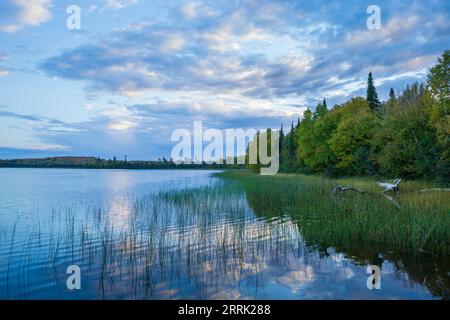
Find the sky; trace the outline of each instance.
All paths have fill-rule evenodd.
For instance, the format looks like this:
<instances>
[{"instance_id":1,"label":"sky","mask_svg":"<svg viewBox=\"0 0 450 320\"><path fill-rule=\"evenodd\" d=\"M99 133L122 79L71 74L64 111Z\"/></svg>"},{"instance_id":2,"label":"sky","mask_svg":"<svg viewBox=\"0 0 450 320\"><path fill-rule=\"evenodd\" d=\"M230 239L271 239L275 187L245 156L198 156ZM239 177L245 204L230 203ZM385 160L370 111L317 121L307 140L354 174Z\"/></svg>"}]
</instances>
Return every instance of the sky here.
<instances>
[{"instance_id":1,"label":"sky","mask_svg":"<svg viewBox=\"0 0 450 320\"><path fill-rule=\"evenodd\" d=\"M173 131L180 128L192 129L195 121L203 121L203 127L222 130L229 128L253 129L288 127L308 108L313 108L326 97L329 108L356 96L365 96L367 74L373 72L379 97L385 100L391 87L397 92L416 81L426 81L427 71L450 45L450 1L323 1L241 0L188 1L100 0L93 1L1 0L0 5L0 158L36 157L70 155L96 156L104 158L153 159L168 157L175 142L169 140ZM372 30L367 27L368 5L379 5L381 28ZM72 5L80 7L80 29L67 29L67 8Z\"/></svg>"}]
</instances>

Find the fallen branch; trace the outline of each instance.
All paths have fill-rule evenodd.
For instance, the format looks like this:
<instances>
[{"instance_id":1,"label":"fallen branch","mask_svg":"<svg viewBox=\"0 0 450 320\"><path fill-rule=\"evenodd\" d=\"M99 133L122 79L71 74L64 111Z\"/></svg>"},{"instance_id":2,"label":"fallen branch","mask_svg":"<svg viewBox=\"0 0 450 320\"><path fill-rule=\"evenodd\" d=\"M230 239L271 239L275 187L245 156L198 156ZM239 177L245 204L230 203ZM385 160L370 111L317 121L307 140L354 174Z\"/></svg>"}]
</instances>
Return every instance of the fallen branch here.
<instances>
[{"instance_id":1,"label":"fallen branch","mask_svg":"<svg viewBox=\"0 0 450 320\"><path fill-rule=\"evenodd\" d=\"M378 182L378 185L385 189L381 192L383 193L389 191L397 192L398 190L399 185L401 181L401 178L399 178L395 180L394 179L393 183L383 182Z\"/></svg>"},{"instance_id":2,"label":"fallen branch","mask_svg":"<svg viewBox=\"0 0 450 320\"><path fill-rule=\"evenodd\" d=\"M350 186L341 186L337 185L339 186L334 187L332 191L332 195L335 195L336 193L340 193L348 191L354 191L363 194L366 192L362 191Z\"/></svg>"},{"instance_id":3,"label":"fallen branch","mask_svg":"<svg viewBox=\"0 0 450 320\"><path fill-rule=\"evenodd\" d=\"M394 204L399 210L401 207L401 206L398 201L391 196L387 195L383 193L381 193L382 195L392 202L392 204Z\"/></svg>"},{"instance_id":4,"label":"fallen branch","mask_svg":"<svg viewBox=\"0 0 450 320\"><path fill-rule=\"evenodd\" d=\"M351 186L340 186L338 185L333 188L332 193L333 197L337 192L339 194L348 191L353 191L362 194L366 194L379 195L379 193L375 193L363 191L357 189ZM394 205L398 208L400 209L401 207L394 197L387 195L386 194L382 192L381 195L382 195L390 201Z\"/></svg>"},{"instance_id":5,"label":"fallen branch","mask_svg":"<svg viewBox=\"0 0 450 320\"><path fill-rule=\"evenodd\" d=\"M450 188L433 188L429 189L423 189L417 192L424 192L439 191L449 192L450 190Z\"/></svg>"}]
</instances>

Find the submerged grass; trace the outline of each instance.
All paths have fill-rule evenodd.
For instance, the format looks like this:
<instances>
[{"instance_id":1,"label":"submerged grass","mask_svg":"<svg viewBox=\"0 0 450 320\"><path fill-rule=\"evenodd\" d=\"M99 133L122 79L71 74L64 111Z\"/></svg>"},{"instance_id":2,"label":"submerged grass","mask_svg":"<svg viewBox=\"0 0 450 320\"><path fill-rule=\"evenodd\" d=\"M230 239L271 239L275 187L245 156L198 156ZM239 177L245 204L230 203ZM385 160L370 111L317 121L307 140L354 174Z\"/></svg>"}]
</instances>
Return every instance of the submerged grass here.
<instances>
[{"instance_id":1,"label":"submerged grass","mask_svg":"<svg viewBox=\"0 0 450 320\"><path fill-rule=\"evenodd\" d=\"M32 281L36 278L36 270L42 266L46 276L39 279L40 297L52 298L65 296L65 268L71 264L78 264L83 271L83 278L89 288L81 298L111 298L141 299L187 297L198 298L258 297L263 294L257 285L260 274L268 263L287 265L286 261L299 259L287 252L301 253L298 231L291 221L282 218L271 221L255 219L240 186L234 183L218 183L202 187L170 189L139 198L130 198L128 206L113 207L108 210L89 207L84 215L74 207L53 210L51 215L38 223L39 228L28 227L26 220L18 220L17 226L24 227L32 231L24 231L19 236L15 235L16 226L7 233L3 232L0 241L0 251L10 258L5 270L7 275L0 278L0 297L17 298L36 298ZM41 293L47 287L49 292Z\"/></svg>"},{"instance_id":2,"label":"submerged grass","mask_svg":"<svg viewBox=\"0 0 450 320\"><path fill-rule=\"evenodd\" d=\"M336 179L336 180L315 176L281 174L274 176L262 176L247 172L230 171L218 174L223 178L240 181L243 185L250 205L257 215L268 216L287 214L295 218L306 241L311 244L348 248L356 243L360 246L382 245L387 250L393 248L416 254L426 252L445 257L450 255L450 197L448 192L433 192L421 193L416 191L421 189L436 187L430 183L419 181L402 181L399 194L393 195L383 195L375 180L359 178ZM333 196L330 191L337 185L350 185L366 193L360 194L351 192Z\"/></svg>"},{"instance_id":3,"label":"submerged grass","mask_svg":"<svg viewBox=\"0 0 450 320\"><path fill-rule=\"evenodd\" d=\"M70 263L82 267L84 283L88 288L80 298L136 299L167 298L266 298L262 285L269 275L272 282L289 285L282 273L294 274L307 282L312 279L309 271L314 263L320 264L320 256L329 246L349 254L355 262L378 264L372 260L374 254L400 249L418 256L426 251L440 257L448 256L450 248L449 197L442 193L415 193L416 188L429 187L425 182L402 182L401 191L396 200L401 204L400 209L380 194L373 181L358 179L336 181L318 177L290 175L260 176L245 172L229 172L219 174L223 179L214 184L192 188L178 188L163 190L143 197L118 200L109 208L83 208L67 207L53 210L49 216L32 227L22 219L9 229L0 229L0 252L9 258L6 265L0 267L0 297L17 298L56 298L65 296L65 269ZM449 297L448 263L444 261L419 263L401 256L392 256L392 261L399 261L398 268L407 271L417 282L425 284L433 294L442 297ZM353 185L368 192L367 194L348 194L332 197L331 190L336 183ZM44 267L46 278L36 281L36 271ZM40 290L49 289L45 294L33 291L36 286ZM317 245L325 250L316 250ZM53 290L58 287L58 296Z\"/></svg>"}]
</instances>

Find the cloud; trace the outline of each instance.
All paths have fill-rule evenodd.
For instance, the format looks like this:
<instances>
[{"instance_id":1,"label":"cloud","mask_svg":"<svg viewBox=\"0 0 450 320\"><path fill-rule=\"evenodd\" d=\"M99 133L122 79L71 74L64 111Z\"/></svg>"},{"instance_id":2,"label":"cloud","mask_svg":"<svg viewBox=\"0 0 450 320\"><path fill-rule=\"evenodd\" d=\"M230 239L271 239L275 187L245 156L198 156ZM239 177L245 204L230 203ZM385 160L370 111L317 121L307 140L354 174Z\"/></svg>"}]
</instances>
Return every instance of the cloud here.
<instances>
[{"instance_id":1,"label":"cloud","mask_svg":"<svg viewBox=\"0 0 450 320\"><path fill-rule=\"evenodd\" d=\"M138 4L139 0L106 0L106 7L109 8L117 10L120 9L127 7L131 5L135 5Z\"/></svg>"},{"instance_id":2,"label":"cloud","mask_svg":"<svg viewBox=\"0 0 450 320\"><path fill-rule=\"evenodd\" d=\"M229 128L250 128L263 129L269 127L277 127L282 123L288 123L296 118L302 109L294 107L283 110L275 108L267 101L262 100L257 102L252 99L243 102L239 97L220 96L215 99L204 96L196 97L205 102L198 102L195 97L183 96L177 99L159 100L144 104L132 104L126 105L113 103L99 107L89 120L70 123L47 117L31 114L23 114L5 110L0 110L0 118L7 118L27 124L20 126L33 135L35 141L27 147L36 149L41 146L67 146L68 148L59 150L63 153L75 149L74 154L92 154L107 157L115 156L121 150L125 150L130 159L144 159L155 158L159 156L169 156L173 144L170 140L171 134L176 128L186 128L192 131L193 121L203 120L205 128L215 128L222 130ZM52 152L58 150L51 148Z\"/></svg>"},{"instance_id":3,"label":"cloud","mask_svg":"<svg viewBox=\"0 0 450 320\"><path fill-rule=\"evenodd\" d=\"M7 24L9 25L0 25L0 31L3 32L8 33L12 33L17 32L20 28L20 26L12 24Z\"/></svg>"},{"instance_id":4,"label":"cloud","mask_svg":"<svg viewBox=\"0 0 450 320\"><path fill-rule=\"evenodd\" d=\"M74 123L57 123L45 117L6 113L0 115L16 121L30 121L28 128L39 138L39 145L54 145L69 146L81 153L111 156L119 150L125 150L130 157L141 158L168 155L171 147L170 134L175 128L190 128L195 120L203 120L205 127L224 128L255 128L278 127L280 123L288 124L302 114L306 107L315 105L326 97L329 105L343 102L351 96L364 95L368 72L373 71L380 99L386 98L391 86L400 90L407 82L426 79L426 69L433 65L450 40L448 5L439 1L427 3L417 1L410 4L380 0L382 11L382 30L370 31L366 28L366 4L354 1L350 4L334 1L323 3L261 0L176 2L180 5L162 4L157 6L160 14L158 18L140 19L133 11L144 12L146 3L134 1L112 1L100 0L92 10L92 18L103 10L118 10L134 4L142 6L142 10L128 10L126 18L131 24L91 38L88 42L79 42L72 47L58 50L39 63L38 69L64 83L63 79L79 81L86 86L87 101L83 101L79 107L91 117L86 121ZM6 21L4 26L15 25L15 21Z\"/></svg>"},{"instance_id":5,"label":"cloud","mask_svg":"<svg viewBox=\"0 0 450 320\"><path fill-rule=\"evenodd\" d=\"M380 47L390 45L397 45L406 42L417 40L413 35L419 35L426 41L427 38L431 38L435 35L445 35L450 33L450 22L441 14L437 14L434 20L430 21L426 21L427 17L411 14L392 17L389 21L378 30L357 30L349 33L346 38L346 44L351 47L368 46L374 47L372 46ZM422 35L426 33L426 37Z\"/></svg>"},{"instance_id":6,"label":"cloud","mask_svg":"<svg viewBox=\"0 0 450 320\"><path fill-rule=\"evenodd\" d=\"M52 15L51 9L52 5L52 0L7 0L7 2L3 4L5 13L4 19L10 22L10 23L0 25L0 31L8 33L12 33L16 32L25 26L37 26L49 20Z\"/></svg>"},{"instance_id":7,"label":"cloud","mask_svg":"<svg viewBox=\"0 0 450 320\"><path fill-rule=\"evenodd\" d=\"M185 4L180 7L180 11L184 18L191 20L196 18L198 14L199 7L202 5L196 2L191 2L186 4Z\"/></svg>"},{"instance_id":8,"label":"cloud","mask_svg":"<svg viewBox=\"0 0 450 320\"><path fill-rule=\"evenodd\" d=\"M204 2L195 1L191 1L181 5L176 11L183 18L189 21L196 20L194 19L205 17L212 17L217 15L217 13L210 7Z\"/></svg>"},{"instance_id":9,"label":"cloud","mask_svg":"<svg viewBox=\"0 0 450 320\"><path fill-rule=\"evenodd\" d=\"M103 91L131 97L138 95L161 92L206 92L212 95L229 94L258 99L274 99L294 97L308 102L326 94L341 98L348 97L359 90L369 71L376 71L379 77L405 72L405 62L420 56L437 56L443 48L439 41L448 36L444 31L448 23L441 12L436 20L423 28L419 28L428 18L419 15L420 9L415 8L410 15L392 16L379 32L352 28L353 16L346 14L343 6L326 7L329 16L323 17L316 7L307 12L290 3L266 1L257 2L248 0L237 4L218 2L201 6L196 2L184 3L165 22L143 21L112 33L97 43L92 43L67 50L42 62L41 66L50 76L87 81L90 91ZM431 65L428 58L415 66L410 64L415 73ZM418 32L425 39L429 47L417 43ZM333 9L339 13L340 20L336 20ZM379 48L378 52L373 52L373 47Z\"/></svg>"},{"instance_id":10,"label":"cloud","mask_svg":"<svg viewBox=\"0 0 450 320\"><path fill-rule=\"evenodd\" d=\"M18 114L14 112L6 111L0 111L0 117L6 117L18 119L23 120L36 121L40 121L44 120L40 117L35 115L26 115Z\"/></svg>"},{"instance_id":11,"label":"cloud","mask_svg":"<svg viewBox=\"0 0 450 320\"><path fill-rule=\"evenodd\" d=\"M257 27L253 24L247 25L244 17L237 19L234 14L231 20L221 19L203 28L189 27L173 25L155 25L151 23L145 23L115 33L100 44L92 44L65 51L60 55L44 60L41 66L49 75L78 80L89 80L92 90L103 90L132 96L139 93L161 90L226 92L230 93L239 92L243 95L272 97L279 94L283 95L284 88L277 87L290 84L303 73L307 71L312 60L311 55L288 53L276 59L263 54L241 54L241 48L251 44L269 44L276 39L276 35L267 28Z\"/></svg>"},{"instance_id":12,"label":"cloud","mask_svg":"<svg viewBox=\"0 0 450 320\"><path fill-rule=\"evenodd\" d=\"M9 71L5 69L2 65L2 61L3 61L9 58L9 57L6 53L0 52L0 78L8 75L9 73Z\"/></svg>"},{"instance_id":13,"label":"cloud","mask_svg":"<svg viewBox=\"0 0 450 320\"><path fill-rule=\"evenodd\" d=\"M34 147L33 146L20 148L14 148L4 147L0 146L0 159L28 158L41 158L51 156L66 155L70 149L65 148L61 148L61 146L55 146L58 148L54 149L48 148L50 146L44 146L44 148Z\"/></svg>"},{"instance_id":14,"label":"cloud","mask_svg":"<svg viewBox=\"0 0 450 320\"><path fill-rule=\"evenodd\" d=\"M51 0L14 0L14 2L19 8L18 21L26 25L30 25L35 26L47 21L51 18L51 13L50 9L52 2Z\"/></svg>"},{"instance_id":15,"label":"cloud","mask_svg":"<svg viewBox=\"0 0 450 320\"><path fill-rule=\"evenodd\" d=\"M6 118L10 118L16 120L26 121L30 127L31 130L35 130L37 132L43 131L48 133L53 132L72 132L76 131L83 130L75 125L56 119L39 115L21 114L15 112L9 111L0 111L0 117Z\"/></svg>"}]
</instances>

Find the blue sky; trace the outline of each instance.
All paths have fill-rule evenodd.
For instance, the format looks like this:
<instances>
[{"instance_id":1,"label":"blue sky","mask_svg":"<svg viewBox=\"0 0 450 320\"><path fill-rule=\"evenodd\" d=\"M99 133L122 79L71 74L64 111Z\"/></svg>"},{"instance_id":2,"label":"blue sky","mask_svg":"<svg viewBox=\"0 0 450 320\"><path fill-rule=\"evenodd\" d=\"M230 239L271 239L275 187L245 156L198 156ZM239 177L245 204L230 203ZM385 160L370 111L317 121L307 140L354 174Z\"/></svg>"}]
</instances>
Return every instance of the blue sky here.
<instances>
[{"instance_id":1,"label":"blue sky","mask_svg":"<svg viewBox=\"0 0 450 320\"><path fill-rule=\"evenodd\" d=\"M287 127L302 114L307 107L313 107L325 97L329 106L346 101L351 96L365 95L366 78L369 71L373 72L379 96L384 100L392 86L397 92L413 81L425 81L428 69L450 44L450 1L286 1L244 0L187 1L101 0L94 1L4 0L0 4L0 158L64 155L89 155L111 158L152 159L169 155L174 143L169 140L173 129L192 128L194 120L202 120L205 128L278 128L281 122ZM372 3L381 8L381 30L368 30L366 9ZM66 29L67 9L71 4L81 7L81 30Z\"/></svg>"}]
</instances>

